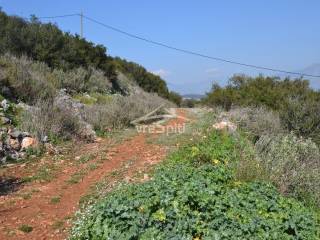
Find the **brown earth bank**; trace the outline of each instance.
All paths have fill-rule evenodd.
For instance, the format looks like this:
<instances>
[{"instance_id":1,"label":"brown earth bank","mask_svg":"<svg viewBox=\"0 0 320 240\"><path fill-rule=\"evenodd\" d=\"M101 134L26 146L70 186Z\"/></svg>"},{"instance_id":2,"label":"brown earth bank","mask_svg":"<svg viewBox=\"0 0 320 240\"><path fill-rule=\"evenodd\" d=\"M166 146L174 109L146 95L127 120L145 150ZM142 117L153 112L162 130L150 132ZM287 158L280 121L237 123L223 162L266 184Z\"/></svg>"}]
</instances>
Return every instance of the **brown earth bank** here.
<instances>
[{"instance_id":1,"label":"brown earth bank","mask_svg":"<svg viewBox=\"0 0 320 240\"><path fill-rule=\"evenodd\" d=\"M123 179L129 181L134 174L140 173L148 169L153 165L159 163L167 154L167 147L148 142L149 133L138 133L133 136L126 138L118 144L114 144L112 139L98 139L95 143L77 145L73 150L73 154L52 164L54 156L48 156L39 161L39 165L45 166L42 169L44 177L49 168L55 169L55 175L50 180L44 181L32 181L25 183L21 179L31 175L36 171L35 164L30 163L20 164L15 164L9 167L2 169L0 173L0 239L63 239L67 238L71 223L71 219L79 208L79 200L88 193L93 186L101 181L108 175L110 181L118 176L114 172L121 170ZM174 118L166 123L167 126L184 123L185 110L181 109L177 109L177 114L183 118ZM143 174L142 180L148 180L148 174ZM156 138L159 136L154 133L152 137ZM32 226L32 230L27 228Z\"/></svg>"}]
</instances>

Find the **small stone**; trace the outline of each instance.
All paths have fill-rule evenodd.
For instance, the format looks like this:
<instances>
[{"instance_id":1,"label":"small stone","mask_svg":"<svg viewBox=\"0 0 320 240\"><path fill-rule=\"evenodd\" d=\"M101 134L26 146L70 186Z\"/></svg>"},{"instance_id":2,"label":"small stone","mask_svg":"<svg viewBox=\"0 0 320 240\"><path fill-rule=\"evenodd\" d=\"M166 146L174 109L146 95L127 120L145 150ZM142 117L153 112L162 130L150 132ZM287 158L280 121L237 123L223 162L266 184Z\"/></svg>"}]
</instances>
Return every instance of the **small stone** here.
<instances>
[{"instance_id":1,"label":"small stone","mask_svg":"<svg viewBox=\"0 0 320 240\"><path fill-rule=\"evenodd\" d=\"M49 140L48 136L43 136L41 140L41 142L45 143L49 142Z\"/></svg>"},{"instance_id":2,"label":"small stone","mask_svg":"<svg viewBox=\"0 0 320 240\"><path fill-rule=\"evenodd\" d=\"M12 121L8 118L3 116L0 116L0 124L8 124Z\"/></svg>"},{"instance_id":3,"label":"small stone","mask_svg":"<svg viewBox=\"0 0 320 240\"><path fill-rule=\"evenodd\" d=\"M144 174L143 179L144 181L148 181L150 178L148 174Z\"/></svg>"},{"instance_id":4,"label":"small stone","mask_svg":"<svg viewBox=\"0 0 320 240\"><path fill-rule=\"evenodd\" d=\"M7 100L5 99L1 101L0 104L4 110L5 111L7 111L9 107L9 104Z\"/></svg>"},{"instance_id":5,"label":"small stone","mask_svg":"<svg viewBox=\"0 0 320 240\"><path fill-rule=\"evenodd\" d=\"M16 139L14 139L10 138L9 143L11 148L13 148L13 149L18 151L19 149L20 151L20 146L21 148L19 141Z\"/></svg>"},{"instance_id":6,"label":"small stone","mask_svg":"<svg viewBox=\"0 0 320 240\"><path fill-rule=\"evenodd\" d=\"M231 131L231 132L235 132L237 128L237 126L231 122L227 121L222 121L218 123L217 123L212 126L214 129L221 130L225 129Z\"/></svg>"},{"instance_id":7,"label":"small stone","mask_svg":"<svg viewBox=\"0 0 320 240\"><path fill-rule=\"evenodd\" d=\"M0 162L3 164L5 164L7 160L7 157L4 157L0 159Z\"/></svg>"}]
</instances>

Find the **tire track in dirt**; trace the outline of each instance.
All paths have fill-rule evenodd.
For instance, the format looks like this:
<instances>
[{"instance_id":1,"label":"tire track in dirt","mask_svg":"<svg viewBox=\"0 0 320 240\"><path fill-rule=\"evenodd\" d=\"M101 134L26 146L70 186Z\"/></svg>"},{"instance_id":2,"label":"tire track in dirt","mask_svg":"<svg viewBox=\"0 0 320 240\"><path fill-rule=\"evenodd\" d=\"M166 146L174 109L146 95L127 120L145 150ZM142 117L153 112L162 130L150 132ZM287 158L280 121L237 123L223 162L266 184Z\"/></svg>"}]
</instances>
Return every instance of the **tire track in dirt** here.
<instances>
[{"instance_id":1,"label":"tire track in dirt","mask_svg":"<svg viewBox=\"0 0 320 240\"><path fill-rule=\"evenodd\" d=\"M70 166L62 167L60 172L53 180L48 183L43 184L33 182L24 186L15 193L0 197L0 239L66 239L70 225L70 221L68 221L79 207L79 200L89 192L91 186L102 180L106 176L114 171L123 167L125 163L134 160L124 175L129 178L135 173L147 166L151 166L160 162L166 155L166 147L154 144L147 143L147 138L145 133L140 133L135 136L115 146L109 148L105 146L110 145L110 140L104 139L97 142L85 145L84 148L78 151L87 153L94 152L99 152L99 155L105 155L107 159L100 163L97 158L82 166ZM74 184L67 183L69 179L82 168L83 169L90 163L99 163L97 168L85 173L81 181ZM18 193L29 188L38 190L32 194L30 199L26 199L19 197ZM30 233L25 233L17 229L24 223L34 228ZM184 123L184 118L178 118L168 121L167 126ZM185 110L177 109L177 114L183 117L185 114ZM50 201L55 198L59 201L53 205ZM59 227L60 224L64 227L63 231ZM153 137L158 137L155 133Z\"/></svg>"}]
</instances>

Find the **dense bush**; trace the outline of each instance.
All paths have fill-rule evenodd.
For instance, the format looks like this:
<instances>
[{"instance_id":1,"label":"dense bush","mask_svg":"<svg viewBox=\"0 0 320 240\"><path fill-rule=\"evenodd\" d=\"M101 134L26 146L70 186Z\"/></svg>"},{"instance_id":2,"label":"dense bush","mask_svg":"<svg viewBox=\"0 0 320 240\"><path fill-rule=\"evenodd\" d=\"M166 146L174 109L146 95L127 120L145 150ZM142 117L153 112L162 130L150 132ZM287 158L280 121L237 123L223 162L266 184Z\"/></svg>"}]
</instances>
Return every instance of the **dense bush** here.
<instances>
[{"instance_id":1,"label":"dense bush","mask_svg":"<svg viewBox=\"0 0 320 240\"><path fill-rule=\"evenodd\" d=\"M254 107L258 107L263 106L267 108L279 112L281 123L286 130L295 132L298 136L302 136L308 138L312 138L314 142L320 143L320 122L319 118L320 104L320 92L310 88L308 80L299 79L291 80L287 78L283 80L275 77L265 77L261 75L255 78L242 75L235 75L230 81L228 85L224 87L214 84L212 90L203 101L206 104L213 107L221 106L228 110L235 106Z\"/></svg>"},{"instance_id":2,"label":"dense bush","mask_svg":"<svg viewBox=\"0 0 320 240\"><path fill-rule=\"evenodd\" d=\"M91 93L93 92L102 93L107 93L112 91L112 84L106 76L99 70L92 68L88 70L81 68L77 68L72 70L67 71L57 70L55 69L52 73L52 80L57 89L65 88L70 92L76 93L74 92L81 93L87 92Z\"/></svg>"},{"instance_id":3,"label":"dense bush","mask_svg":"<svg viewBox=\"0 0 320 240\"><path fill-rule=\"evenodd\" d=\"M192 108L196 106L200 101L195 99L183 99L181 103L181 107Z\"/></svg>"},{"instance_id":4,"label":"dense bush","mask_svg":"<svg viewBox=\"0 0 320 240\"><path fill-rule=\"evenodd\" d=\"M290 99L287 104L283 106L280 112L281 121L284 127L289 130L300 136L312 138L313 141L320 145L320 99L307 98L299 96L301 97L295 97Z\"/></svg>"},{"instance_id":5,"label":"dense bush","mask_svg":"<svg viewBox=\"0 0 320 240\"><path fill-rule=\"evenodd\" d=\"M178 106L181 106L182 100L182 98L179 93L172 91L171 90L168 94L167 99L168 97L168 100L174 103Z\"/></svg>"},{"instance_id":6,"label":"dense bush","mask_svg":"<svg viewBox=\"0 0 320 240\"><path fill-rule=\"evenodd\" d=\"M242 107L244 108L239 107L235 107L230 110L227 114L228 118L232 121L236 123L238 127L247 133L251 136L254 142L259 139L260 136L268 134L269 135L276 135L285 132L281 125L279 115L277 112L269 110L264 107Z\"/></svg>"},{"instance_id":7,"label":"dense bush","mask_svg":"<svg viewBox=\"0 0 320 240\"><path fill-rule=\"evenodd\" d=\"M225 134L213 133L202 143L195 146L186 147L173 154L162 166L158 168L152 180L148 182L121 187L107 196L92 208L86 208L84 213L80 214L73 228L71 239L191 239L319 239L319 226L313 213L294 200L282 197L273 186L265 183L256 182L248 183L235 181L233 170L234 163L241 154L241 148L231 136Z\"/></svg>"},{"instance_id":8,"label":"dense bush","mask_svg":"<svg viewBox=\"0 0 320 240\"><path fill-rule=\"evenodd\" d=\"M224 87L214 84L211 92L207 93L206 99L205 97L203 101L210 106L215 106L217 105L225 107L228 111L233 105L242 106L260 106L262 105L275 110L279 110L287 101L290 96L307 96L313 93L313 90L309 88L309 83L307 80L299 79L291 80L287 78L283 80L276 77L265 77L261 75L255 78L243 75L235 75L230 80L228 85Z\"/></svg>"},{"instance_id":9,"label":"dense bush","mask_svg":"<svg viewBox=\"0 0 320 240\"><path fill-rule=\"evenodd\" d=\"M78 136L81 129L80 123L78 118L69 111L67 111L57 108L54 104L52 100L38 100L34 107L27 111L23 111L20 122L20 128L31 133L35 136L41 141L45 136L49 136L51 140L68 140L74 138Z\"/></svg>"},{"instance_id":10,"label":"dense bush","mask_svg":"<svg viewBox=\"0 0 320 240\"><path fill-rule=\"evenodd\" d=\"M256 148L260 162L269 179L278 186L281 192L295 197L299 199L313 202L320 206L320 154L318 146L310 140L306 140L297 137L292 134L287 135L269 136L268 135L261 137L256 144Z\"/></svg>"},{"instance_id":11,"label":"dense bush","mask_svg":"<svg viewBox=\"0 0 320 240\"><path fill-rule=\"evenodd\" d=\"M0 79L0 84L3 88L7 88L9 91L2 93L9 98L14 98L29 103L35 103L36 100L41 99L48 99L54 97L58 89L64 88L71 93L82 92L94 92L107 93L112 91L112 84L106 76L99 70L91 68L87 70L83 68L78 68L65 71L57 69L53 70L43 63L33 61L24 56L20 57L20 58L7 54L0 57L0 68L2 72Z\"/></svg>"},{"instance_id":12,"label":"dense bush","mask_svg":"<svg viewBox=\"0 0 320 240\"><path fill-rule=\"evenodd\" d=\"M55 89L52 82L48 81L51 71L44 63L34 62L25 57L18 58L10 55L4 55L0 57L0 71L2 71L0 78L1 93L6 97L12 99L16 99L21 100L28 103L35 103L36 100L40 98L43 99L47 99L52 98L55 94Z\"/></svg>"}]
</instances>

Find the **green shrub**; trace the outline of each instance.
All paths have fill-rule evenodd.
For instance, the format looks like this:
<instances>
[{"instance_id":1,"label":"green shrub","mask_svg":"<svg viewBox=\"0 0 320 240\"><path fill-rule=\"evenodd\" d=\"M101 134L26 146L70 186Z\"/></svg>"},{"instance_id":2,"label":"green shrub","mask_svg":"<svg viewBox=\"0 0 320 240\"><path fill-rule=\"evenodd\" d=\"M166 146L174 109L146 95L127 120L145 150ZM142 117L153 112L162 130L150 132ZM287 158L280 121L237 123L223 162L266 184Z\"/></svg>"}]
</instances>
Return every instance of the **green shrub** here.
<instances>
[{"instance_id":1,"label":"green shrub","mask_svg":"<svg viewBox=\"0 0 320 240\"><path fill-rule=\"evenodd\" d=\"M287 104L284 105L280 111L281 121L284 126L290 131L294 132L296 135L301 136L308 138L312 138L313 141L320 145L320 104L319 99L309 98L300 97L297 97L288 99Z\"/></svg>"},{"instance_id":2,"label":"green shrub","mask_svg":"<svg viewBox=\"0 0 320 240\"><path fill-rule=\"evenodd\" d=\"M254 142L259 139L260 136L268 134L269 135L275 135L286 131L282 128L279 116L277 112L269 110L264 107L246 107L244 108L238 107L230 110L227 115L232 121L236 123L239 128L245 132L250 135Z\"/></svg>"},{"instance_id":3,"label":"green shrub","mask_svg":"<svg viewBox=\"0 0 320 240\"><path fill-rule=\"evenodd\" d=\"M299 138L292 134L287 135L271 136L262 136L256 144L256 150L261 163L268 174L269 179L278 186L281 192L297 198L301 200L310 201L320 206L320 154L317 145L308 139Z\"/></svg>"},{"instance_id":4,"label":"green shrub","mask_svg":"<svg viewBox=\"0 0 320 240\"><path fill-rule=\"evenodd\" d=\"M236 106L249 107L264 107L278 112L280 117L282 127L289 132L293 131L298 136L302 136L306 138L312 138L315 143L320 144L320 92L310 88L309 81L301 78L295 79L286 78L282 80L276 77L265 77L261 75L255 77L251 77L243 75L235 75L230 80L227 86L224 87L214 84L212 89L203 100L204 103L212 107L221 106L228 110ZM275 120L276 126L280 124L276 113L272 113ZM259 121L264 120L259 118Z\"/></svg>"},{"instance_id":5,"label":"green shrub","mask_svg":"<svg viewBox=\"0 0 320 240\"><path fill-rule=\"evenodd\" d=\"M78 220L75 222L70 239L85 239L319 239L319 226L314 214L299 203L294 200L282 197L272 185L260 182L247 183L236 181L234 177L234 163L241 154L240 150L242 148L233 137L226 134L214 132L203 142L195 146L185 147L170 156L168 160L157 169L152 180L141 184L133 184L121 187L109 194L94 206L84 209L83 213L78 215Z\"/></svg>"},{"instance_id":6,"label":"green shrub","mask_svg":"<svg viewBox=\"0 0 320 240\"><path fill-rule=\"evenodd\" d=\"M199 103L199 100L193 99L183 99L181 103L181 107L192 108L194 108L196 105L197 104Z\"/></svg>"}]
</instances>

